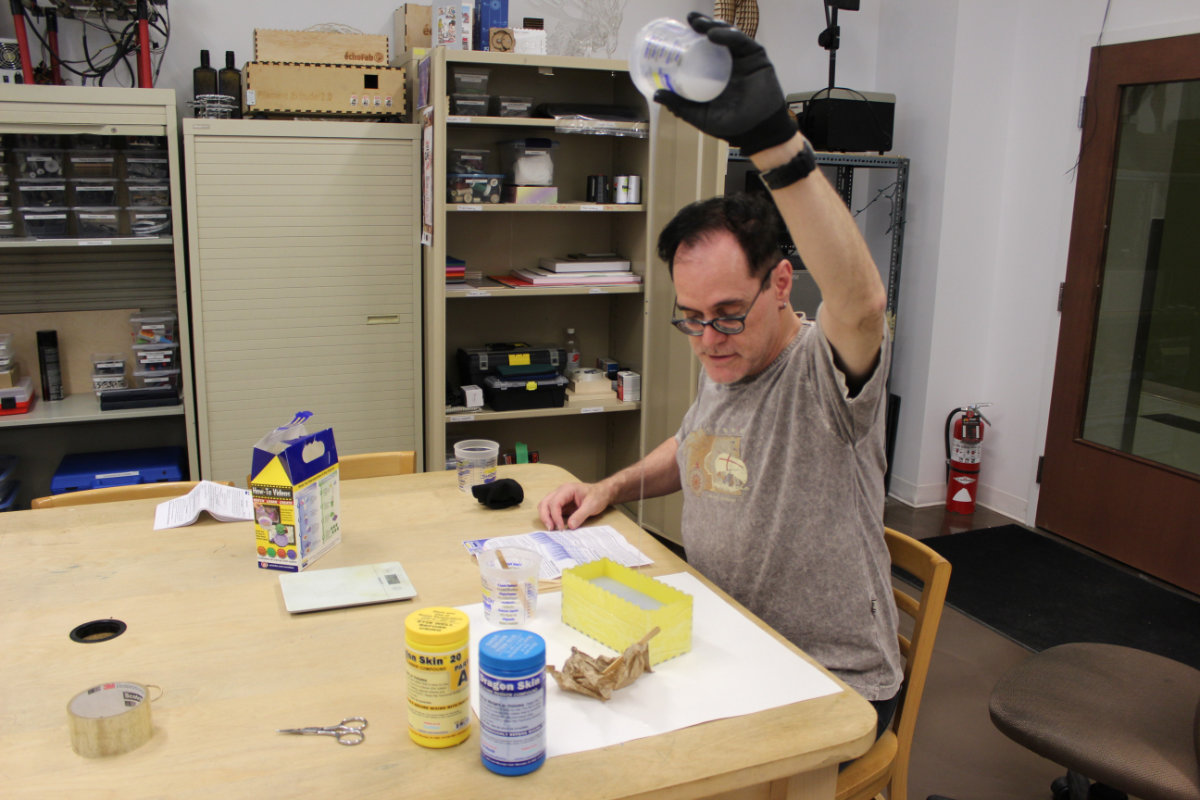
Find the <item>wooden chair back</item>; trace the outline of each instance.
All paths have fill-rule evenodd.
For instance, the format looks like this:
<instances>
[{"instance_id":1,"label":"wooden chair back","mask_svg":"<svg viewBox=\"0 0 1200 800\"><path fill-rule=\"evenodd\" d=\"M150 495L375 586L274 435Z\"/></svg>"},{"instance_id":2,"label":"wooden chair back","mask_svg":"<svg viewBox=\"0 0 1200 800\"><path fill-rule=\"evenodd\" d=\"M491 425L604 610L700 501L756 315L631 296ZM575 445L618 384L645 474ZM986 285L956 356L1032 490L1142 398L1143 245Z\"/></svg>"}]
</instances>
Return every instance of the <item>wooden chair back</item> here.
<instances>
[{"instance_id":1,"label":"wooden chair back","mask_svg":"<svg viewBox=\"0 0 1200 800\"><path fill-rule=\"evenodd\" d=\"M142 499L182 496L192 490L199 482L189 481L165 482L145 483L77 491L34 498L31 502L31 509L41 509ZM234 486L230 481L219 481L221 485Z\"/></svg>"},{"instance_id":2,"label":"wooden chair back","mask_svg":"<svg viewBox=\"0 0 1200 800\"><path fill-rule=\"evenodd\" d=\"M395 475L411 474L415 471L416 461L415 451L395 451L339 456L339 473L341 479L346 480Z\"/></svg>"},{"instance_id":3,"label":"wooden chair back","mask_svg":"<svg viewBox=\"0 0 1200 800\"><path fill-rule=\"evenodd\" d=\"M893 564L923 583L917 598L899 589L893 590L899 613L913 620L911 637L900 635L900 649L905 662L902 694L891 726L865 754L851 762L838 774L836 800L868 800L877 796L886 788L889 800L907 800L907 780L909 759L918 714L946 596L951 568L949 561L920 541L888 528L884 534Z\"/></svg>"}]
</instances>

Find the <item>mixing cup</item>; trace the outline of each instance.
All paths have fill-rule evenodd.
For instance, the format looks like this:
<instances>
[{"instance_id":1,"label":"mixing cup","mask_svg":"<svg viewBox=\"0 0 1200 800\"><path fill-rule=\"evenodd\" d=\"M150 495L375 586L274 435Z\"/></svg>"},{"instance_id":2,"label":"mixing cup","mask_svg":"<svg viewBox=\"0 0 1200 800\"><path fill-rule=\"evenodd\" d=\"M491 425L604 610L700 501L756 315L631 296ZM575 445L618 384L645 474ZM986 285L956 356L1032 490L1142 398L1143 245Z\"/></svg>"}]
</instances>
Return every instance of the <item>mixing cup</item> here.
<instances>
[{"instance_id":1,"label":"mixing cup","mask_svg":"<svg viewBox=\"0 0 1200 800\"><path fill-rule=\"evenodd\" d=\"M706 102L716 98L724 89L731 75L732 58L728 48L713 43L705 36L695 32L688 24L669 18L660 18L645 25L636 36L629 61L631 77L639 91L649 99L657 89L668 89L684 98L698 102Z\"/></svg>"},{"instance_id":2,"label":"mixing cup","mask_svg":"<svg viewBox=\"0 0 1200 800\"><path fill-rule=\"evenodd\" d=\"M495 441L480 439L471 439L456 443L454 447L458 486L461 491L470 492L474 485L492 483L496 478L499 445Z\"/></svg>"},{"instance_id":3,"label":"mixing cup","mask_svg":"<svg viewBox=\"0 0 1200 800\"><path fill-rule=\"evenodd\" d=\"M531 550L514 547L481 550L477 557L480 570L484 613L486 621L495 625L522 625L532 618L536 609L538 590L538 576L542 556Z\"/></svg>"}]
</instances>

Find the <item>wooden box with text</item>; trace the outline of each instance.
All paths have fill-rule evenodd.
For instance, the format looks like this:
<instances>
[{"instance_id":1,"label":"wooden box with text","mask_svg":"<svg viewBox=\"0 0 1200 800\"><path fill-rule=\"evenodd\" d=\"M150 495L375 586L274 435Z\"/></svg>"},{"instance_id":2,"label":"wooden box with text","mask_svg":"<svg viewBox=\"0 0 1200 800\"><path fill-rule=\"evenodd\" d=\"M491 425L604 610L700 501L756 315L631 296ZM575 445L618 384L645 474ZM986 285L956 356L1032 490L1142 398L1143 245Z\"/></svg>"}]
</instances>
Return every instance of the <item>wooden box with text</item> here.
<instances>
[{"instance_id":1,"label":"wooden box with text","mask_svg":"<svg viewBox=\"0 0 1200 800\"><path fill-rule=\"evenodd\" d=\"M405 67L332 64L310 64L259 62L248 62L244 71L244 108L247 115L264 114L333 115L346 116L380 116L401 115L405 114Z\"/></svg>"},{"instance_id":2,"label":"wooden box with text","mask_svg":"<svg viewBox=\"0 0 1200 800\"><path fill-rule=\"evenodd\" d=\"M254 60L261 62L290 62L328 64L386 65L389 60L389 41L387 35L330 32L263 29L255 28L254 33Z\"/></svg>"}]
</instances>

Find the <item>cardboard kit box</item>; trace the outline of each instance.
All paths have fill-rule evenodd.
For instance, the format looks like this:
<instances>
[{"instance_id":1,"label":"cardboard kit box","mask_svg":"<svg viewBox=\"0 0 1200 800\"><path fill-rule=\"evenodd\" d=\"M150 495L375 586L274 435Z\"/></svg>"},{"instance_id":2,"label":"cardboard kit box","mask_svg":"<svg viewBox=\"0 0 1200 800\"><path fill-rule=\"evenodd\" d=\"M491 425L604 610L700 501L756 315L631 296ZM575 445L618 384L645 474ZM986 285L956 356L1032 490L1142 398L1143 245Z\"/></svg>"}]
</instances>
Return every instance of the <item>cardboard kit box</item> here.
<instances>
[{"instance_id":1,"label":"cardboard kit box","mask_svg":"<svg viewBox=\"0 0 1200 800\"><path fill-rule=\"evenodd\" d=\"M312 64L261 62L247 62L244 72L245 96L244 108L247 113L330 114L361 116L401 115L405 113L405 69L401 67L340 64Z\"/></svg>"},{"instance_id":2,"label":"cardboard kit box","mask_svg":"<svg viewBox=\"0 0 1200 800\"><path fill-rule=\"evenodd\" d=\"M256 562L260 568L299 573L340 541L340 484L337 451L332 429L325 429L312 434L302 433L299 437L275 447L280 452L271 452L262 441L254 448L250 483L255 523Z\"/></svg>"},{"instance_id":3,"label":"cardboard kit box","mask_svg":"<svg viewBox=\"0 0 1200 800\"><path fill-rule=\"evenodd\" d=\"M389 60L389 43L387 35L359 34L331 32L260 29L254 30L255 44L255 61L268 62L290 62L323 64L387 65Z\"/></svg>"}]
</instances>

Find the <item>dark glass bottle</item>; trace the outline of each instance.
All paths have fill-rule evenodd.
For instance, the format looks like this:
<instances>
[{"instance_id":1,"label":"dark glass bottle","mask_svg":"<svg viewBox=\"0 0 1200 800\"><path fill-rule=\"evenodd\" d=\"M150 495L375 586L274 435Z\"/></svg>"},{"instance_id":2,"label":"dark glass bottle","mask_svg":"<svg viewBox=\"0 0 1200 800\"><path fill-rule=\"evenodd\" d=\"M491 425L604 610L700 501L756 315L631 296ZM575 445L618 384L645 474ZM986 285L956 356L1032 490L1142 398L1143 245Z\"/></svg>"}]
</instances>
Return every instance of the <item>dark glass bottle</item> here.
<instances>
[{"instance_id":1,"label":"dark glass bottle","mask_svg":"<svg viewBox=\"0 0 1200 800\"><path fill-rule=\"evenodd\" d=\"M200 65L193 70L193 82L194 98L203 95L217 95L218 81L217 71L210 64L210 54L208 50L200 50Z\"/></svg>"},{"instance_id":2,"label":"dark glass bottle","mask_svg":"<svg viewBox=\"0 0 1200 800\"><path fill-rule=\"evenodd\" d=\"M241 73L235 66L235 58L234 51L226 51L226 66L221 69L218 75L219 93L234 98L233 118L242 118L241 106L242 102Z\"/></svg>"}]
</instances>

